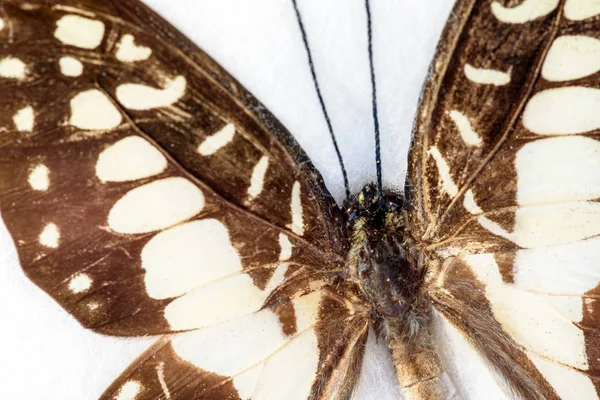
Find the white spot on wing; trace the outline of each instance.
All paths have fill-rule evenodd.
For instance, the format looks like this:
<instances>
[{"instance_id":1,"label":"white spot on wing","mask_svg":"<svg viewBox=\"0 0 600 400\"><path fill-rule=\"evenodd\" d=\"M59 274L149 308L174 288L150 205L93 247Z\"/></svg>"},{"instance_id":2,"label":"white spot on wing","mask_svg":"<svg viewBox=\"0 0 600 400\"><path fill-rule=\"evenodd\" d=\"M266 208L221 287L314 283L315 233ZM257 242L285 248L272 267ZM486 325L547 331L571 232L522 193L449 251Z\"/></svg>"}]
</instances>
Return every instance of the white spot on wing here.
<instances>
[{"instance_id":1,"label":"white spot on wing","mask_svg":"<svg viewBox=\"0 0 600 400\"><path fill-rule=\"evenodd\" d=\"M104 93L96 89L92 89L78 94L70 101L71 113L70 124L78 128L86 130L107 130L119 126L122 120L122 116L119 111Z\"/></svg>"},{"instance_id":2,"label":"white spot on wing","mask_svg":"<svg viewBox=\"0 0 600 400\"><path fill-rule=\"evenodd\" d=\"M13 118L13 121L17 129L22 132L32 132L34 125L35 117L33 108L31 106L27 106L17 111Z\"/></svg>"},{"instance_id":3,"label":"white spot on wing","mask_svg":"<svg viewBox=\"0 0 600 400\"><path fill-rule=\"evenodd\" d=\"M542 72L543 78L550 81L565 81L579 79L593 74L600 70L600 40L592 37L581 35L566 35L556 38L552 44L544 61Z\"/></svg>"},{"instance_id":4,"label":"white spot on wing","mask_svg":"<svg viewBox=\"0 0 600 400\"><path fill-rule=\"evenodd\" d=\"M474 198L474 194L472 190L467 190L465 193L464 197L463 204L466 210L472 214L477 215L483 213L483 211L477 204Z\"/></svg>"},{"instance_id":5,"label":"white spot on wing","mask_svg":"<svg viewBox=\"0 0 600 400\"><path fill-rule=\"evenodd\" d=\"M86 274L78 274L71 279L69 283L69 290L73 293L77 294L82 293L90 289L92 282L91 278Z\"/></svg>"},{"instance_id":6,"label":"white spot on wing","mask_svg":"<svg viewBox=\"0 0 600 400\"><path fill-rule=\"evenodd\" d=\"M429 149L429 153L433 158L436 163L442 185L443 190L452 197L456 196L458 192L458 188L454 182L450 174L450 169L448 165L436 146L433 146Z\"/></svg>"},{"instance_id":7,"label":"white spot on wing","mask_svg":"<svg viewBox=\"0 0 600 400\"><path fill-rule=\"evenodd\" d=\"M498 265L494 259L493 254L467 255L465 259L480 281L486 285L485 295L490 303L495 318L512 338L527 349L537 354L557 361L576 368L587 369L588 365L583 332L570 321L549 301L547 295L529 292L517 289L513 285L505 284L501 278ZM583 306L579 297L580 307ZM527 307L522 306L527 303Z\"/></svg>"},{"instance_id":8,"label":"white spot on wing","mask_svg":"<svg viewBox=\"0 0 600 400\"><path fill-rule=\"evenodd\" d=\"M565 5L564 12L565 17L571 20L579 21L597 16L600 12L600 0L567 0Z\"/></svg>"},{"instance_id":9,"label":"white spot on wing","mask_svg":"<svg viewBox=\"0 0 600 400\"><path fill-rule=\"evenodd\" d=\"M49 175L49 170L44 164L40 164L33 168L28 178L28 182L32 189L39 191L44 191L48 190L50 182Z\"/></svg>"},{"instance_id":10,"label":"white spot on wing","mask_svg":"<svg viewBox=\"0 0 600 400\"><path fill-rule=\"evenodd\" d=\"M503 86L509 83L511 79L511 72L505 72L492 69L488 69L478 68L474 67L469 64L465 64L464 71L466 77L473 82L480 84L488 84L498 86Z\"/></svg>"},{"instance_id":11,"label":"white spot on wing","mask_svg":"<svg viewBox=\"0 0 600 400\"><path fill-rule=\"evenodd\" d=\"M198 146L197 151L200 155L207 156L212 155L225 146L230 143L234 136L235 132L235 124L229 123L217 132L212 135L208 137Z\"/></svg>"},{"instance_id":12,"label":"white spot on wing","mask_svg":"<svg viewBox=\"0 0 600 400\"><path fill-rule=\"evenodd\" d=\"M62 74L66 76L72 77L76 77L80 76L83 72L83 65L78 59L69 56L65 56L60 58L59 62L59 66Z\"/></svg>"},{"instance_id":13,"label":"white spot on wing","mask_svg":"<svg viewBox=\"0 0 600 400\"><path fill-rule=\"evenodd\" d=\"M252 398L270 400L288 399L298 400L310 398L311 389L316 377L319 360L319 351L318 342L314 329L309 329L296 337L287 345L267 360L264 367ZM294 360L293 373L289 368L289 360Z\"/></svg>"},{"instance_id":14,"label":"white spot on wing","mask_svg":"<svg viewBox=\"0 0 600 400\"><path fill-rule=\"evenodd\" d=\"M24 63L20 60L16 58L11 57L7 57L0 61L0 76L4 78L15 79L24 79L26 71L26 67Z\"/></svg>"},{"instance_id":15,"label":"white spot on wing","mask_svg":"<svg viewBox=\"0 0 600 400\"><path fill-rule=\"evenodd\" d=\"M259 196L263 189L264 185L265 176L267 171L269 160L268 156L263 156L255 166L252 173L250 186L248 189L248 194L251 200Z\"/></svg>"},{"instance_id":16,"label":"white spot on wing","mask_svg":"<svg viewBox=\"0 0 600 400\"><path fill-rule=\"evenodd\" d=\"M497 235L503 237L524 248L532 248L567 243L592 237L600 234L600 202L578 202L522 207L515 212L515 227L513 232L507 232L498 224L483 215L478 217L478 221L484 228Z\"/></svg>"},{"instance_id":17,"label":"white spot on wing","mask_svg":"<svg viewBox=\"0 0 600 400\"><path fill-rule=\"evenodd\" d=\"M172 342L174 351L183 359L204 370L224 376L234 376L259 364L281 348L290 342L291 337L285 335L282 331L279 319L269 308L250 315L217 325L213 325L204 329L183 333L174 337ZM300 320L297 326L299 332L309 328L304 322L314 322L318 314L320 297L320 293L315 292L301 298L291 301ZM275 397L276 399L297 398L293 397ZM289 360L295 358L288 358L288 367L282 369L289 370ZM253 394L252 398L264 398ZM286 384L295 379L286 380ZM235 303L222 301L221 303ZM223 305L216 303L219 307ZM202 342L202 346L197 345Z\"/></svg>"},{"instance_id":18,"label":"white spot on wing","mask_svg":"<svg viewBox=\"0 0 600 400\"><path fill-rule=\"evenodd\" d=\"M482 141L478 134L474 130L469 119L465 115L460 112L456 110L449 111L449 116L455 124L464 142L468 145L477 147L481 145Z\"/></svg>"},{"instance_id":19,"label":"white spot on wing","mask_svg":"<svg viewBox=\"0 0 600 400\"><path fill-rule=\"evenodd\" d=\"M523 125L531 132L542 135L559 135L585 133L600 128L600 89L578 86L576 87L564 87L545 90L538 93L528 102L523 115Z\"/></svg>"},{"instance_id":20,"label":"white spot on wing","mask_svg":"<svg viewBox=\"0 0 600 400\"><path fill-rule=\"evenodd\" d=\"M57 248L59 244L60 237L60 233L57 226L53 223L48 223L44 228L39 236L39 243L44 246L50 248Z\"/></svg>"},{"instance_id":21,"label":"white spot on wing","mask_svg":"<svg viewBox=\"0 0 600 400\"><path fill-rule=\"evenodd\" d=\"M547 15L554 11L559 4L559 0L524 0L522 3L512 8L508 8L504 6L497 1L494 1L491 5L492 12L498 20L502 22L519 24L528 22Z\"/></svg>"},{"instance_id":22,"label":"white spot on wing","mask_svg":"<svg viewBox=\"0 0 600 400\"><path fill-rule=\"evenodd\" d=\"M254 313L262 308L269 294L284 281L287 268L287 264L279 264L264 290L260 290L246 273L235 274L225 279L218 280L213 283L200 287L172 301L165 309L165 317L173 330L185 330L196 329L214 325ZM237 301L227 301L233 297ZM211 304L211 307L206 307L206 304Z\"/></svg>"},{"instance_id":23,"label":"white spot on wing","mask_svg":"<svg viewBox=\"0 0 600 400\"><path fill-rule=\"evenodd\" d=\"M87 18L77 15L66 15L57 21L57 27L53 35L64 44L87 49L96 49L101 43L104 36L105 26L103 22L96 20Z\"/></svg>"},{"instance_id":24,"label":"white spot on wing","mask_svg":"<svg viewBox=\"0 0 600 400\"><path fill-rule=\"evenodd\" d=\"M600 399L590 378L580 372L553 362L544 359L529 353L529 357L539 371L555 390L559 398L564 399L578 399L595 400Z\"/></svg>"},{"instance_id":25,"label":"white spot on wing","mask_svg":"<svg viewBox=\"0 0 600 400\"><path fill-rule=\"evenodd\" d=\"M280 255L279 258L280 261L285 261L289 259L291 257L292 253L293 246L288 237L288 236L283 233L280 233L279 238L279 242L281 249Z\"/></svg>"},{"instance_id":26,"label":"white spot on wing","mask_svg":"<svg viewBox=\"0 0 600 400\"><path fill-rule=\"evenodd\" d=\"M528 205L585 200L593 200L600 197L600 142L591 138L579 136L562 136L533 141L525 145L518 151L515 162L517 173L517 202L521 205Z\"/></svg>"},{"instance_id":27,"label":"white spot on wing","mask_svg":"<svg viewBox=\"0 0 600 400\"><path fill-rule=\"evenodd\" d=\"M141 254L142 267L146 272L144 280L148 295L155 299L165 299L180 296L195 288L202 286L240 271L242 267L240 256L232 245L227 228L220 221L213 219L206 219L187 223L162 232L153 237L144 247Z\"/></svg>"},{"instance_id":28,"label":"white spot on wing","mask_svg":"<svg viewBox=\"0 0 600 400\"><path fill-rule=\"evenodd\" d=\"M99 179L104 182L118 182L131 181L149 177L162 173L167 167L167 160L156 148L143 138L136 136L129 136L115 143L106 149L99 155L96 167L96 174Z\"/></svg>"},{"instance_id":29,"label":"white spot on wing","mask_svg":"<svg viewBox=\"0 0 600 400\"><path fill-rule=\"evenodd\" d=\"M171 395L168 387L165 380L164 371L164 367L165 363L164 362L160 362L157 366L156 368L157 374L158 379L164 394L167 400L171 400Z\"/></svg>"},{"instance_id":30,"label":"white spot on wing","mask_svg":"<svg viewBox=\"0 0 600 400\"><path fill-rule=\"evenodd\" d=\"M4 30L6 24L5 23L3 19L1 17L0 20L0 31Z\"/></svg>"},{"instance_id":31,"label":"white spot on wing","mask_svg":"<svg viewBox=\"0 0 600 400\"><path fill-rule=\"evenodd\" d=\"M121 39L118 45L116 56L117 59L123 62L131 62L142 61L148 59L152 53L152 51L150 48L142 46L137 46L135 43L135 38L129 34L125 34Z\"/></svg>"},{"instance_id":32,"label":"white spot on wing","mask_svg":"<svg viewBox=\"0 0 600 400\"><path fill-rule=\"evenodd\" d=\"M290 225L290 229L295 233L300 236L304 234L304 228L303 211L301 199L301 189L300 182L296 181L293 186L292 192L291 203L291 208L292 222Z\"/></svg>"},{"instance_id":33,"label":"white spot on wing","mask_svg":"<svg viewBox=\"0 0 600 400\"><path fill-rule=\"evenodd\" d=\"M108 225L115 232L130 234L144 233L166 228L184 221L198 214L204 208L205 200L201 190L187 179L179 177L172 177L152 182L133 189L118 200L111 210L108 217Z\"/></svg>"},{"instance_id":34,"label":"white spot on wing","mask_svg":"<svg viewBox=\"0 0 600 400\"><path fill-rule=\"evenodd\" d=\"M515 274L514 278L515 286L532 292L547 293L562 296L582 296L587 292L595 288L600 282L600 251L600 236L591 239L558 245L518 250L515 255L514 268ZM564 267L569 264L569 268Z\"/></svg>"},{"instance_id":35,"label":"white spot on wing","mask_svg":"<svg viewBox=\"0 0 600 400\"><path fill-rule=\"evenodd\" d=\"M263 368L263 364L259 364L248 371L234 377L233 384L238 392L239 397L243 400L247 400L251 399L253 393L260 376Z\"/></svg>"},{"instance_id":36,"label":"white spot on wing","mask_svg":"<svg viewBox=\"0 0 600 400\"><path fill-rule=\"evenodd\" d=\"M139 393L141 389L141 385L135 381L127 381L121 388L115 399L116 400L136 400Z\"/></svg>"},{"instance_id":37,"label":"white spot on wing","mask_svg":"<svg viewBox=\"0 0 600 400\"><path fill-rule=\"evenodd\" d=\"M158 89L139 84L126 84L120 85L117 89L117 99L127 108L133 110L146 110L170 106L178 101L185 93L187 83L183 75L178 77L167 83L164 89Z\"/></svg>"}]
</instances>

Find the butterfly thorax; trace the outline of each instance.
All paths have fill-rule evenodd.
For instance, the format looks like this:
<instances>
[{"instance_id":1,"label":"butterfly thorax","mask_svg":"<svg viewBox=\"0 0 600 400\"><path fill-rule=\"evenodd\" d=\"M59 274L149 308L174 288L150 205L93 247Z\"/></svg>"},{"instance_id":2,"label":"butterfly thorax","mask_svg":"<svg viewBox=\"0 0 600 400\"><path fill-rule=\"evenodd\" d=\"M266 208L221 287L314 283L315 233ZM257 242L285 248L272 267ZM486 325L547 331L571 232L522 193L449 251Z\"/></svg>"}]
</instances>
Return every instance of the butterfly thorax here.
<instances>
[{"instance_id":1,"label":"butterfly thorax","mask_svg":"<svg viewBox=\"0 0 600 400\"><path fill-rule=\"evenodd\" d=\"M377 317L395 325L405 327L407 331L400 334L412 336L416 335L428 308L422 299L422 291L424 275L424 269L420 262L419 252L412 244L406 221L405 202L402 196L394 193L387 193L380 199L374 185L368 185L347 205L348 218L351 235L351 249L349 253L347 265L349 275L358 285L372 306L372 311Z\"/></svg>"},{"instance_id":2,"label":"butterfly thorax","mask_svg":"<svg viewBox=\"0 0 600 400\"><path fill-rule=\"evenodd\" d=\"M379 196L374 185L368 185L350 201L346 207L351 238L351 246L347 262L347 272L350 278L360 289L367 303L370 303L373 321L381 336L387 341L402 392L409 397L423 399L446 399L453 390L446 380L436 347L433 342L428 325L431 307L425 292L426 259L414 242L408 229L405 201L401 195L390 193Z\"/></svg>"}]
</instances>

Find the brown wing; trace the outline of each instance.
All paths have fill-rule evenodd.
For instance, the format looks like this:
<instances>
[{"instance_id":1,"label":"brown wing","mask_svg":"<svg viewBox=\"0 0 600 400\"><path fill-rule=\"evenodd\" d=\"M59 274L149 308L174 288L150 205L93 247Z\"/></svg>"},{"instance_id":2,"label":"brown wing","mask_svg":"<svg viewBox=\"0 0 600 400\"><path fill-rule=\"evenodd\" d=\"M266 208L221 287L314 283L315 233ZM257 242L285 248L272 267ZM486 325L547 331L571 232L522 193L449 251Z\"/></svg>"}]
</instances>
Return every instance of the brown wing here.
<instances>
[{"instance_id":1,"label":"brown wing","mask_svg":"<svg viewBox=\"0 0 600 400\"><path fill-rule=\"evenodd\" d=\"M595 306L596 287L600 281L598 266L600 230L600 143L597 136L600 126L597 110L600 32L600 8L593 2L572 0L478 1L458 1L433 66L431 79L425 90L416 130L415 145L410 155L410 183L414 186L411 225L415 237L432 257L431 265L438 272L430 283L430 293L436 309L462 330L469 340L508 381L513 390L528 398L598 399L598 319Z\"/></svg>"},{"instance_id":2,"label":"brown wing","mask_svg":"<svg viewBox=\"0 0 600 400\"><path fill-rule=\"evenodd\" d=\"M0 210L14 241L26 274L86 326L106 334L136 336L191 329L258 310L274 288L285 282L288 297L320 287L342 266L346 237L336 207L304 153L279 123L248 93L206 55L138 1L93 1L37 2L3 1L0 61L1 106L0 165ZM224 303L229 306L217 315L203 304Z\"/></svg>"}]
</instances>

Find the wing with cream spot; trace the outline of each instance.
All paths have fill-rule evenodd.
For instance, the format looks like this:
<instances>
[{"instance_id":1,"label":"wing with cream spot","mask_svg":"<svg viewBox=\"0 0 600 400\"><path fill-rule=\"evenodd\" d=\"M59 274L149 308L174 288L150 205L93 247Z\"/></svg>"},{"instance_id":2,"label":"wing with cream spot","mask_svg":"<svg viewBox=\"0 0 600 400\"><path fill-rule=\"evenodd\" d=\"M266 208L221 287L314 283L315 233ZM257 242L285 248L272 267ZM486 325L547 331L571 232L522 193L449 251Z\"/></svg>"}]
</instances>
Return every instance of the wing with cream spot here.
<instances>
[{"instance_id":1,"label":"wing with cream spot","mask_svg":"<svg viewBox=\"0 0 600 400\"><path fill-rule=\"evenodd\" d=\"M8 1L1 1L2 20L0 62L0 211L13 238L25 273L85 326L110 335L139 336L200 328L252 313L262 308L268 298L272 305L324 286L341 267L347 239L336 207L311 163L286 130L242 87L206 55L164 21L137 1Z\"/></svg>"},{"instance_id":2,"label":"wing with cream spot","mask_svg":"<svg viewBox=\"0 0 600 400\"><path fill-rule=\"evenodd\" d=\"M162 339L149 349L105 392L101 399L128 398L155 399L251 399L255 400L278 399L340 399L349 398L359 372L368 329L368 320L364 315L354 314L352 307L331 296L324 289L245 317L207 328L178 334L173 337ZM326 312L327 318L318 318Z\"/></svg>"},{"instance_id":3,"label":"wing with cream spot","mask_svg":"<svg viewBox=\"0 0 600 400\"><path fill-rule=\"evenodd\" d=\"M598 2L583 0L526 0L520 1L466 0L458 1L432 68L432 76L425 90L416 128L415 144L410 156L411 229L416 239L431 256L432 277L428 283L431 298L437 310L460 330L500 376L508 391L529 398L598 399L600 384L597 378L600 321L595 306L597 288L600 281L600 138L599 99L600 9Z\"/></svg>"}]
</instances>

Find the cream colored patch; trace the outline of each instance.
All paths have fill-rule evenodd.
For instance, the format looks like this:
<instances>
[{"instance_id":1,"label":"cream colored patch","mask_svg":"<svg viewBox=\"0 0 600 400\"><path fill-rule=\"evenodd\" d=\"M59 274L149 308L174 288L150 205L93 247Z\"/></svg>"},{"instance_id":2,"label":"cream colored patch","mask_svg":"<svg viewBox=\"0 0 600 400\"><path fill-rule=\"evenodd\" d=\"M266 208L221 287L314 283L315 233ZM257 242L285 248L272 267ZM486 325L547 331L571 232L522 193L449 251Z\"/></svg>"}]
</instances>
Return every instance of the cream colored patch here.
<instances>
[{"instance_id":1,"label":"cream colored patch","mask_svg":"<svg viewBox=\"0 0 600 400\"><path fill-rule=\"evenodd\" d=\"M238 392L239 397L243 400L247 400L251 399L253 393L255 388L263 369L263 365L262 363L250 369L250 370L243 373L234 377L233 384Z\"/></svg>"},{"instance_id":2,"label":"cream colored patch","mask_svg":"<svg viewBox=\"0 0 600 400\"><path fill-rule=\"evenodd\" d=\"M179 177L172 177L145 184L130 191L117 201L110 211L108 218L108 225L115 232L127 234L139 234L167 228L190 219L201 212L204 207L205 201L203 194L200 189L187 179Z\"/></svg>"},{"instance_id":3,"label":"cream colored patch","mask_svg":"<svg viewBox=\"0 0 600 400\"><path fill-rule=\"evenodd\" d=\"M584 133L600 128L600 89L577 86L575 87L564 87L545 90L538 93L528 102L523 115L523 125L531 132L542 135L559 135Z\"/></svg>"},{"instance_id":4,"label":"cream colored patch","mask_svg":"<svg viewBox=\"0 0 600 400\"><path fill-rule=\"evenodd\" d=\"M291 203L291 210L292 222L289 226L292 231L296 234L302 236L304 233L304 227L303 210L301 198L301 187L300 182L296 181L293 186L292 192Z\"/></svg>"},{"instance_id":5,"label":"cream colored patch","mask_svg":"<svg viewBox=\"0 0 600 400\"><path fill-rule=\"evenodd\" d=\"M518 151L515 163L518 177L517 184L517 202L521 205L532 205L548 203L600 199L600 141L580 136L563 136L549 138L528 143Z\"/></svg>"},{"instance_id":6,"label":"cream colored patch","mask_svg":"<svg viewBox=\"0 0 600 400\"><path fill-rule=\"evenodd\" d=\"M138 395L141 390L141 385L136 381L127 381L120 389L115 399L116 400L136 400Z\"/></svg>"},{"instance_id":7,"label":"cream colored patch","mask_svg":"<svg viewBox=\"0 0 600 400\"><path fill-rule=\"evenodd\" d=\"M539 371L555 390L561 400L598 400L599 398L591 379L582 373L567 367L549 361L530 353L529 357Z\"/></svg>"},{"instance_id":8,"label":"cream colored patch","mask_svg":"<svg viewBox=\"0 0 600 400\"><path fill-rule=\"evenodd\" d=\"M156 108L168 107L172 105L182 98L185 93L187 82L183 76L180 76L168 82L164 89L158 89L139 84L123 84L118 87L116 92L119 102L128 109L135 110L148 110Z\"/></svg>"},{"instance_id":9,"label":"cream colored patch","mask_svg":"<svg viewBox=\"0 0 600 400\"><path fill-rule=\"evenodd\" d=\"M525 0L514 8L508 8L504 6L498 1L494 1L491 5L492 12L497 19L501 22L519 24L529 22L547 15L554 11L560 2L559 0Z\"/></svg>"},{"instance_id":10,"label":"cream colored patch","mask_svg":"<svg viewBox=\"0 0 600 400\"><path fill-rule=\"evenodd\" d=\"M252 200L259 196L262 191L264 187L264 183L267 170L269 162L268 156L263 156L255 166L252 173L250 186L248 189L248 195L251 201Z\"/></svg>"},{"instance_id":11,"label":"cream colored patch","mask_svg":"<svg viewBox=\"0 0 600 400\"><path fill-rule=\"evenodd\" d=\"M121 40L117 46L116 58L123 62L135 62L147 60L151 56L152 52L151 48L136 45L134 35L126 34L122 36Z\"/></svg>"},{"instance_id":12,"label":"cream colored patch","mask_svg":"<svg viewBox=\"0 0 600 400\"><path fill-rule=\"evenodd\" d=\"M464 69L465 76L471 81L475 83L482 84L488 84L496 86L503 86L508 84L511 80L511 72L505 72L492 69L476 68L469 64L465 64Z\"/></svg>"},{"instance_id":13,"label":"cream colored patch","mask_svg":"<svg viewBox=\"0 0 600 400\"><path fill-rule=\"evenodd\" d=\"M317 369L319 365L319 345L314 329L309 329L301 334L267 360L252 398L262 400L304 400L310 397L312 386L315 380ZM289 360L294 360L294 369L289 369Z\"/></svg>"},{"instance_id":14,"label":"cream colored patch","mask_svg":"<svg viewBox=\"0 0 600 400\"><path fill-rule=\"evenodd\" d=\"M544 61L542 72L542 77L549 81L566 81L579 79L594 74L600 70L600 40L592 37L581 35L565 35L554 40Z\"/></svg>"},{"instance_id":15,"label":"cream colored patch","mask_svg":"<svg viewBox=\"0 0 600 400\"><path fill-rule=\"evenodd\" d=\"M594 17L600 14L600 0L567 0L565 5L564 12L565 17L571 20L578 21Z\"/></svg>"},{"instance_id":16,"label":"cream colored patch","mask_svg":"<svg viewBox=\"0 0 600 400\"><path fill-rule=\"evenodd\" d=\"M0 31L4 30L4 29L6 25L3 19L1 17L0 20Z\"/></svg>"},{"instance_id":17,"label":"cream colored patch","mask_svg":"<svg viewBox=\"0 0 600 400\"><path fill-rule=\"evenodd\" d=\"M281 250L279 258L280 261L284 261L288 260L291 256L292 254L293 246L289 239L287 235L283 233L280 233L279 238L279 242Z\"/></svg>"},{"instance_id":18,"label":"cream colored patch","mask_svg":"<svg viewBox=\"0 0 600 400\"><path fill-rule=\"evenodd\" d=\"M197 151L200 154L204 156L208 156L212 155L232 141L236 130L234 124L229 123L217 132L212 135L208 137L198 146Z\"/></svg>"},{"instance_id":19,"label":"cream colored patch","mask_svg":"<svg viewBox=\"0 0 600 400\"><path fill-rule=\"evenodd\" d=\"M549 296L547 299L550 304L564 317L570 321L578 323L582 321L583 317L583 302L581 297L577 296Z\"/></svg>"},{"instance_id":20,"label":"cream colored patch","mask_svg":"<svg viewBox=\"0 0 600 400\"><path fill-rule=\"evenodd\" d=\"M184 360L203 370L224 376L234 376L258 364L287 343L288 339L281 330L278 317L271 310L267 309L256 313L224 323L177 335L172 341L173 349ZM214 304L205 304L204 308L209 308Z\"/></svg>"},{"instance_id":21,"label":"cream colored patch","mask_svg":"<svg viewBox=\"0 0 600 400\"><path fill-rule=\"evenodd\" d=\"M600 282L600 250L600 236L588 239L554 246L549 246L516 251L514 266L514 283L516 287L535 292L551 294L561 296L582 296L587 292L595 288Z\"/></svg>"},{"instance_id":22,"label":"cream colored patch","mask_svg":"<svg viewBox=\"0 0 600 400\"><path fill-rule=\"evenodd\" d=\"M0 61L0 77L12 79L17 79L21 80L25 78L26 72L26 65L19 59L12 57L7 57Z\"/></svg>"},{"instance_id":23,"label":"cream colored patch","mask_svg":"<svg viewBox=\"0 0 600 400\"><path fill-rule=\"evenodd\" d=\"M228 230L222 223L215 219L206 219L183 224L157 234L144 247L141 254L142 268L146 271L144 279L148 295L155 299L166 299L180 296L196 288L226 277L242 270L241 258L231 243Z\"/></svg>"},{"instance_id":24,"label":"cream colored patch","mask_svg":"<svg viewBox=\"0 0 600 400\"><path fill-rule=\"evenodd\" d=\"M39 237L39 243L44 246L50 248L58 248L59 244L60 237L60 233L58 228L56 224L52 223L48 223L43 229Z\"/></svg>"},{"instance_id":25,"label":"cream colored patch","mask_svg":"<svg viewBox=\"0 0 600 400\"><path fill-rule=\"evenodd\" d=\"M441 154L436 146L432 146L428 152L433 158L436 163L437 168L439 173L443 191L452 197L456 196L458 193L458 188L454 182L452 178L450 173L450 169L447 163Z\"/></svg>"},{"instance_id":26,"label":"cream colored patch","mask_svg":"<svg viewBox=\"0 0 600 400\"><path fill-rule=\"evenodd\" d=\"M96 166L96 176L103 182L121 182L137 180L157 175L163 172L167 167L167 161L164 155L145 139L137 136L129 136L115 143L100 153Z\"/></svg>"},{"instance_id":27,"label":"cream colored patch","mask_svg":"<svg viewBox=\"0 0 600 400\"><path fill-rule=\"evenodd\" d=\"M92 283L92 279L86 274L78 274L72 278L69 283L69 289L72 293L77 294L82 293L88 291L91 287Z\"/></svg>"},{"instance_id":28,"label":"cream colored patch","mask_svg":"<svg viewBox=\"0 0 600 400\"><path fill-rule=\"evenodd\" d=\"M25 132L32 132L33 130L35 119L34 109L30 106L26 106L15 113L13 117L13 121L18 131Z\"/></svg>"},{"instance_id":29,"label":"cream colored patch","mask_svg":"<svg viewBox=\"0 0 600 400\"><path fill-rule=\"evenodd\" d=\"M170 400L171 399L171 395L167 384L165 379L164 368L165 362L161 362L157 365L156 369L157 373L157 377L158 379L166 399L166 400Z\"/></svg>"},{"instance_id":30,"label":"cream colored patch","mask_svg":"<svg viewBox=\"0 0 600 400\"><path fill-rule=\"evenodd\" d=\"M83 71L83 64L78 59L69 56L65 56L60 58L59 62L59 66L62 74L66 76L73 77L77 77L82 75Z\"/></svg>"},{"instance_id":31,"label":"cream colored patch","mask_svg":"<svg viewBox=\"0 0 600 400\"><path fill-rule=\"evenodd\" d=\"M70 100L71 114L69 123L74 127L85 130L108 130L118 127L122 121L122 116L120 112L104 93L96 89L92 89L79 93Z\"/></svg>"},{"instance_id":32,"label":"cream colored patch","mask_svg":"<svg viewBox=\"0 0 600 400\"><path fill-rule=\"evenodd\" d=\"M223 376L235 376L259 364L283 347L289 344L292 337L285 335L282 330L278 316L269 309L265 309L258 312L216 325L212 325L205 328L180 334L174 337L172 343L174 351L184 360L189 362L201 369ZM303 314L310 314L314 317L303 316L303 320L315 320L318 314L321 296L319 292L308 294L311 299L293 303L295 310ZM222 301L215 303L207 303L198 311L203 311L216 306L220 307L230 303L243 303L244 299L236 296L236 302ZM299 325L297 330L301 331L308 328L304 325ZM289 364L287 370L296 372L296 368L289 370ZM252 399L260 399L255 394ZM299 310L298 305L305 308ZM193 313L189 313L189 317L193 317ZM227 292L222 295L227 296Z\"/></svg>"},{"instance_id":33,"label":"cream colored patch","mask_svg":"<svg viewBox=\"0 0 600 400\"><path fill-rule=\"evenodd\" d=\"M469 119L463 114L457 110L449 111L449 116L452 120L456 126L464 142L469 146L473 146L477 147L482 144L482 140L478 134L474 130Z\"/></svg>"},{"instance_id":34,"label":"cream colored patch","mask_svg":"<svg viewBox=\"0 0 600 400\"><path fill-rule=\"evenodd\" d=\"M512 233L505 230L498 224L482 215L477 220L484 228L497 235L503 237L524 248L531 248L554 245L585 239L600 234L600 203L594 202L573 202L569 203L524 207L519 208L515 214L515 227Z\"/></svg>"},{"instance_id":35,"label":"cream colored patch","mask_svg":"<svg viewBox=\"0 0 600 400\"><path fill-rule=\"evenodd\" d=\"M249 276L243 273L233 274L228 277L198 288L171 302L165 309L165 317L173 330L185 330L196 329L214 325L251 314L261 309L270 293L285 280L285 275L288 267L284 263L276 268L264 291L260 290ZM227 301L233 297L237 301Z\"/></svg>"},{"instance_id":36,"label":"cream colored patch","mask_svg":"<svg viewBox=\"0 0 600 400\"><path fill-rule=\"evenodd\" d=\"M472 190L468 190L467 192L466 190L464 197L463 204L466 210L470 213L476 215L483 213L483 211L477 204L474 198L474 194Z\"/></svg>"},{"instance_id":37,"label":"cream colored patch","mask_svg":"<svg viewBox=\"0 0 600 400\"><path fill-rule=\"evenodd\" d=\"M79 15L66 15L57 21L56 25L57 27L54 33L55 37L64 44L86 49L95 49L100 45L104 37L105 27L104 22L83 17Z\"/></svg>"},{"instance_id":38,"label":"cream colored patch","mask_svg":"<svg viewBox=\"0 0 600 400\"><path fill-rule=\"evenodd\" d=\"M28 178L28 182L31 188L38 191L44 191L48 190L50 182L49 175L50 171L44 164L39 164L33 168Z\"/></svg>"},{"instance_id":39,"label":"cream colored patch","mask_svg":"<svg viewBox=\"0 0 600 400\"><path fill-rule=\"evenodd\" d=\"M502 280L497 263L495 262L493 254L483 254L464 257L480 281L486 284L486 297L490 303L495 318L512 338L527 349L539 355L573 367L585 370L588 366L584 335L582 330L566 319L564 314L557 308L555 303L549 301L549 296L520 290L509 284L505 284Z\"/></svg>"}]
</instances>

